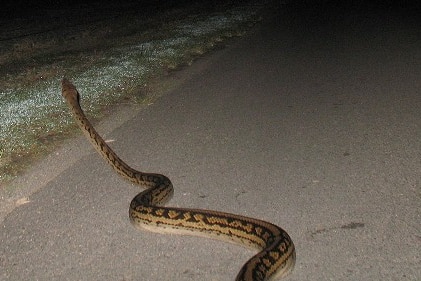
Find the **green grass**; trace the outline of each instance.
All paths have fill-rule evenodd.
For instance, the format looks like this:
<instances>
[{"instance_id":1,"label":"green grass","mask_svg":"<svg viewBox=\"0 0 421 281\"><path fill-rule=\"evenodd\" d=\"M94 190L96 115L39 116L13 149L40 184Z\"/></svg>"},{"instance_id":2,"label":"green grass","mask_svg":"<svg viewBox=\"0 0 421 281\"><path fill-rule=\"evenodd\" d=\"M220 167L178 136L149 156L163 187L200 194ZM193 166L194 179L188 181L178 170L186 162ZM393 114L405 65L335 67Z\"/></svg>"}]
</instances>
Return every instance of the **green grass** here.
<instances>
[{"instance_id":1,"label":"green grass","mask_svg":"<svg viewBox=\"0 0 421 281\"><path fill-rule=\"evenodd\" d=\"M65 76L70 79L84 96L83 106L95 119L100 117L102 108L116 103L124 98L134 102L142 102L145 97L139 95L139 88L148 84L149 79L158 77L169 71L192 63L195 58L204 54L228 38L241 35L258 20L255 7L249 6L232 8L218 13L190 15L182 18L172 18L164 24L150 24L148 29L138 29L134 26L123 34L119 34L118 40L104 41L100 44L95 39L83 45L83 35L71 49L65 39L59 44L60 38L51 37L30 46L45 46L49 42L54 42L48 52L37 49L26 51L35 63L31 64L25 63L25 55L21 55L12 61L10 70L0 81L0 144L0 183L8 182L28 167L32 161L52 150L59 141L69 136L74 128L73 121L61 96L60 81ZM29 48L27 40L22 43L21 49Z\"/></svg>"}]
</instances>

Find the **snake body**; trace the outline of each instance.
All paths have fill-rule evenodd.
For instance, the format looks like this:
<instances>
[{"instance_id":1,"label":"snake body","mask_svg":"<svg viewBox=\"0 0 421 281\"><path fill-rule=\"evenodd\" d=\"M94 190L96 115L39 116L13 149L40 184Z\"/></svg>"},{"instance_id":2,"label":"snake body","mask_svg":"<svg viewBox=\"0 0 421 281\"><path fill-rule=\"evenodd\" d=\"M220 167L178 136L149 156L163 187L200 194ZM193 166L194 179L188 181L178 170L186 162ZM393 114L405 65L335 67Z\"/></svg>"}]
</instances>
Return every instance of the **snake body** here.
<instances>
[{"instance_id":1,"label":"snake body","mask_svg":"<svg viewBox=\"0 0 421 281\"><path fill-rule=\"evenodd\" d=\"M75 86L66 79L62 79L62 93L79 127L98 152L113 168L120 175L127 180L146 189L133 198L130 205L129 213L130 219L134 226L154 232L185 234L203 236L239 243L243 245L259 249L259 252L245 263L236 277L236 281L258 281L279 278L285 276L293 269L295 262L295 247L289 235L281 228L269 222L247 217L216 211L199 209L164 207L163 205L170 200L173 194L173 187L171 181L165 176L160 174L140 172L132 168L119 158L117 154L111 149L97 132L86 117L79 103L80 96Z\"/></svg>"}]
</instances>

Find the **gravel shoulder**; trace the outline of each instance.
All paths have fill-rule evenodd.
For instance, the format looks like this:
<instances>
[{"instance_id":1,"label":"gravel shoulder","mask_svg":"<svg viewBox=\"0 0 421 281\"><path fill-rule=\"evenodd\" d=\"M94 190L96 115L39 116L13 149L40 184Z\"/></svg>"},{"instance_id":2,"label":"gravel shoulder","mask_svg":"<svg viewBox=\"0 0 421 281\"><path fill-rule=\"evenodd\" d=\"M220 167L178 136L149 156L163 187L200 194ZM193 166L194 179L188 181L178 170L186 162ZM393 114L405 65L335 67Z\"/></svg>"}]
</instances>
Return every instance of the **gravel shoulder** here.
<instances>
[{"instance_id":1,"label":"gravel shoulder","mask_svg":"<svg viewBox=\"0 0 421 281\"><path fill-rule=\"evenodd\" d=\"M94 120L102 118L119 103L148 103L157 98L150 84L173 71L192 64L194 60L215 49L223 47L225 41L243 34L259 20L259 11L267 5L267 0L256 5L256 1L226 1L215 3L211 1L198 2L186 0L174 2L140 1L74 3L66 5L61 0L50 6L43 6L7 13L0 20L0 129L0 189L37 160L49 153L63 140L71 136L74 129L63 101L57 93L60 89L60 80L64 77L71 79L78 85L78 89L86 94L85 107L89 109Z\"/></svg>"}]
</instances>

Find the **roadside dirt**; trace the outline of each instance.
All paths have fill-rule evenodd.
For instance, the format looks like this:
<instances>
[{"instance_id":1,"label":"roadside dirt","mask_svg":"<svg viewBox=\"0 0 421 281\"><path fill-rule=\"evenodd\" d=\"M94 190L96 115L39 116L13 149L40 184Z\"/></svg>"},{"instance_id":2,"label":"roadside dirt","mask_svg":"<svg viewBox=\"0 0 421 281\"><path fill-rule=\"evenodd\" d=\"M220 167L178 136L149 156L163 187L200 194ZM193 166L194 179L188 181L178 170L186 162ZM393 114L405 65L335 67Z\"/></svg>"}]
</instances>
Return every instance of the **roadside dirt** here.
<instances>
[{"instance_id":1,"label":"roadside dirt","mask_svg":"<svg viewBox=\"0 0 421 281\"><path fill-rule=\"evenodd\" d=\"M30 88L41 80L56 79L68 74L69 69L87 70L98 64L112 49L151 41L158 38L163 38L174 29L174 24L184 19L188 19L192 22L198 21L212 14L227 10L239 4L238 1L227 1L215 3L214 1L194 1L188 0L172 2L152 0L142 1L130 1L126 0L121 2L101 1L85 3L81 1L43 1L44 5L36 4L24 6L18 3L13 6L5 4L0 12L0 92L7 92L11 89L21 88ZM8 176L0 177L2 181L14 177L21 172L23 166L28 166L34 159L46 154L26 150L0 155L0 173ZM51 146L66 135L61 131L59 136L53 133L37 136L42 147ZM150 93L150 87L139 86L139 92Z\"/></svg>"},{"instance_id":2,"label":"roadside dirt","mask_svg":"<svg viewBox=\"0 0 421 281\"><path fill-rule=\"evenodd\" d=\"M7 8L1 12L0 23L0 89L31 83L38 80L46 78L57 73L58 63L68 56L72 56L76 59L83 54L87 54L100 56L103 51L118 45L122 45L156 36L156 30L165 31L173 21L202 13L210 13L223 10L233 5L235 1L227 1L215 4L211 1L203 1L199 2L186 0L173 3L161 1L131 1L80 3L58 4L50 3L46 6L35 5L24 7ZM50 65L49 69L40 71L40 65ZM89 65L89 61L84 63Z\"/></svg>"}]
</instances>

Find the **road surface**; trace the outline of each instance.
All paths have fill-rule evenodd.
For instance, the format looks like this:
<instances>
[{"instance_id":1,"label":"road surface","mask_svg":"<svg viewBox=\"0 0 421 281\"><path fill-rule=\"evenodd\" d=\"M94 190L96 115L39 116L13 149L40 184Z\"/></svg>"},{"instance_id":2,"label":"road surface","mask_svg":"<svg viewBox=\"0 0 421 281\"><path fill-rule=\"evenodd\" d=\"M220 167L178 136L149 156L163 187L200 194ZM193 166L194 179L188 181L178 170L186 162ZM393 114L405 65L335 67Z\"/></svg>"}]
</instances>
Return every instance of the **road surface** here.
<instances>
[{"instance_id":1,"label":"road surface","mask_svg":"<svg viewBox=\"0 0 421 281\"><path fill-rule=\"evenodd\" d=\"M379 9L369 5L314 4L311 9L302 2L271 9L265 20L246 37L232 41L225 49L217 51L198 61L190 68L174 73L170 80L174 87L153 104L139 108L135 106L120 108L97 127L120 156L139 170L166 174L175 185L175 196L169 205L214 209L263 219L282 226L291 236L297 248L297 264L288 280L421 280L421 144L421 36L420 25L412 9ZM131 226L128 217L129 202L140 189L119 178L100 158L81 136L67 143L2 193L2 201L10 203L12 193L22 195L2 219L0 237L0 280L101 280L220 281L233 280L241 266L254 252L238 246L196 237L161 235L140 231Z\"/></svg>"}]
</instances>

